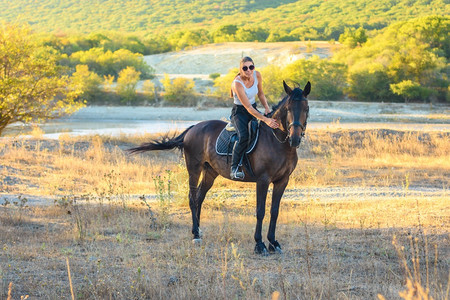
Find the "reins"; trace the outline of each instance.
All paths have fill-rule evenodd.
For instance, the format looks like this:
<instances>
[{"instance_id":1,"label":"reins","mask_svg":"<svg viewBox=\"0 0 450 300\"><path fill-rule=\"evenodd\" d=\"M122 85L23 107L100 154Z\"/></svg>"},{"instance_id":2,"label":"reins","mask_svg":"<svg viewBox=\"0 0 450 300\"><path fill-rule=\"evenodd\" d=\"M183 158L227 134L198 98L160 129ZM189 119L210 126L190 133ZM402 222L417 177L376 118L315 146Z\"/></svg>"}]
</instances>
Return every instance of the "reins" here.
<instances>
[{"instance_id":1,"label":"reins","mask_svg":"<svg viewBox=\"0 0 450 300\"><path fill-rule=\"evenodd\" d=\"M308 110L307 113L306 119L304 124L302 124L298 121L293 121L292 123L288 124L287 120L285 120L284 128L286 128L285 130L278 128L282 132L286 134L286 137L282 140L278 138L274 129L272 128L271 127L272 133L277 141L281 144L285 143L289 140L290 136L289 135L289 131L291 127L299 127L303 130L302 131L300 135L300 138L303 138L305 136L306 126L307 126ZM273 107L274 108L273 112L269 114L269 117L273 117L274 115L280 107L281 106L288 100L290 96L289 96L280 101L277 106ZM277 118L281 123L283 118ZM304 98L299 101L303 100L306 100L306 97L302 97ZM287 94L291 95L290 93Z\"/></svg>"},{"instance_id":2,"label":"reins","mask_svg":"<svg viewBox=\"0 0 450 300\"><path fill-rule=\"evenodd\" d=\"M284 140L282 141L278 138L276 134L274 129L272 127L271 129L273 134L277 141L282 144L286 142L289 138L289 134L290 133L286 132L286 136ZM283 132L285 131L281 130L279 130Z\"/></svg>"},{"instance_id":3,"label":"reins","mask_svg":"<svg viewBox=\"0 0 450 300\"><path fill-rule=\"evenodd\" d=\"M292 127L300 127L302 130L301 137L305 137L306 123L307 125L306 120L304 125L297 121L294 121L287 126L287 130L284 130L280 129L281 132L286 133L286 136L284 140L280 140L277 136L274 129L272 128L271 127L272 133L278 142L282 144L288 141L289 137L289 129Z\"/></svg>"},{"instance_id":4,"label":"reins","mask_svg":"<svg viewBox=\"0 0 450 300\"><path fill-rule=\"evenodd\" d=\"M286 133L286 136L284 140L283 141L278 138L276 134L274 129L272 128L271 127L272 133L278 142L282 144L286 142L289 138L289 132L280 129L281 132ZM305 129L306 126L303 125L298 122L295 122L291 124L287 127L289 128L293 126L298 126L302 128L302 130L306 130ZM305 132L303 131L301 134L301 137L303 137L305 136Z\"/></svg>"}]
</instances>

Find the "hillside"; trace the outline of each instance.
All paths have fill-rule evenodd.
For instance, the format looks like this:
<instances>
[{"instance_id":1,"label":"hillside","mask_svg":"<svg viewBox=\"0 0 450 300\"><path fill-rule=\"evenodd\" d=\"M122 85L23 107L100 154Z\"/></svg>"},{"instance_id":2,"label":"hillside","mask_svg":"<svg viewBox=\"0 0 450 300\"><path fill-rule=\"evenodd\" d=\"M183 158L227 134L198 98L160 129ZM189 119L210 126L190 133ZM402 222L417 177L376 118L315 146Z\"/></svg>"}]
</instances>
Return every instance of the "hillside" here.
<instances>
[{"instance_id":1,"label":"hillside","mask_svg":"<svg viewBox=\"0 0 450 300\"><path fill-rule=\"evenodd\" d=\"M210 36L208 42L229 41L276 41L306 39L312 40L338 38L347 26L355 28L362 26L369 30L383 28L394 22L432 14L443 15L450 13L450 5L443 0L414 1L406 0L382 0L374 2L369 0L305 0L301 1L285 0L232 0L228 1L208 0L164 0L154 1L132 0L126 1L104 0L91 1L90 5L78 0L41 0L37 1L21 0L6 0L0 2L0 19L9 22L28 22L38 31L57 32L78 32L83 33L108 30L150 34L158 36L165 36L180 30L205 30ZM238 35L236 31L242 26L248 31Z\"/></svg>"},{"instance_id":2,"label":"hillside","mask_svg":"<svg viewBox=\"0 0 450 300\"><path fill-rule=\"evenodd\" d=\"M252 57L258 68L264 67L273 64L280 66L285 66L301 58L308 58L314 55L324 58L331 56L333 47L338 49L340 45L332 45L326 42L291 42L269 43L248 42L246 43L231 43L211 44L197 47L193 49L150 55L144 57L145 62L154 68L157 75L166 73L170 75L172 74L189 78L201 78L213 73L227 74L233 68L238 67L241 56L248 56Z\"/></svg>"},{"instance_id":3,"label":"hillside","mask_svg":"<svg viewBox=\"0 0 450 300\"><path fill-rule=\"evenodd\" d=\"M227 43L203 45L192 49L183 50L144 56L144 61L155 70L156 80L153 81L159 86L162 86L161 82L166 74L171 78L186 78L195 80L195 89L200 92L205 92L209 89L213 89L213 81L208 75L218 73L225 76L232 69L238 67L239 61L242 56L251 56L255 62L258 69L266 67L273 64L283 67L299 59L308 58L315 55L321 58L331 57L333 49L339 48L339 45L332 45L327 42L289 42L269 43L247 42L245 43ZM141 89L142 81L139 86Z\"/></svg>"}]
</instances>

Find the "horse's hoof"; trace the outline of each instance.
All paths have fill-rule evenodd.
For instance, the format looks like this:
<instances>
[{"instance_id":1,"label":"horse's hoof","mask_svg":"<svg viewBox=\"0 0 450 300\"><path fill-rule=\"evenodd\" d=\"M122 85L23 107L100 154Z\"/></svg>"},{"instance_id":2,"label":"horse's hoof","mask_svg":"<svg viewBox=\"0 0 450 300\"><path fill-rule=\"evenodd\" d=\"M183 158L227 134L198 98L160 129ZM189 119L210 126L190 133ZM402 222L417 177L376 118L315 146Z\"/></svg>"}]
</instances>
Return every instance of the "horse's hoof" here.
<instances>
[{"instance_id":1,"label":"horse's hoof","mask_svg":"<svg viewBox=\"0 0 450 300\"><path fill-rule=\"evenodd\" d=\"M269 242L269 247L268 249L270 253L274 253L283 254L283 252L280 245L277 241L275 241L272 243Z\"/></svg>"},{"instance_id":2,"label":"horse's hoof","mask_svg":"<svg viewBox=\"0 0 450 300\"><path fill-rule=\"evenodd\" d=\"M264 243L262 242L260 242L255 245L255 249L254 250L255 254L258 254L264 256L268 256L269 254L269 253Z\"/></svg>"},{"instance_id":3,"label":"horse's hoof","mask_svg":"<svg viewBox=\"0 0 450 300\"><path fill-rule=\"evenodd\" d=\"M193 245L196 246L200 246L202 243L202 239L200 238L194 238L192 241Z\"/></svg>"}]
</instances>

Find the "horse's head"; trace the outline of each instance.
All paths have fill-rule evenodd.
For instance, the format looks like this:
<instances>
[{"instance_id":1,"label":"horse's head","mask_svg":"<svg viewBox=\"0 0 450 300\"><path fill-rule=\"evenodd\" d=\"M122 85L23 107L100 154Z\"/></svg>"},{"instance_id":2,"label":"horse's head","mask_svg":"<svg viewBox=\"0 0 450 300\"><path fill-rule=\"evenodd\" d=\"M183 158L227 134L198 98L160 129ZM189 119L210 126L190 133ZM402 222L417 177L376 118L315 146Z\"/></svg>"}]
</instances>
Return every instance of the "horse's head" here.
<instances>
[{"instance_id":1,"label":"horse's head","mask_svg":"<svg viewBox=\"0 0 450 300\"><path fill-rule=\"evenodd\" d=\"M311 89L311 85L309 80L303 90L296 88L292 89L283 81L284 88L288 96L282 101L283 105L279 109L279 114L277 114L281 122L281 127L286 131L289 138L290 147L297 147L300 145L302 137L304 137L306 129L308 116L309 116L309 107L307 97Z\"/></svg>"}]
</instances>

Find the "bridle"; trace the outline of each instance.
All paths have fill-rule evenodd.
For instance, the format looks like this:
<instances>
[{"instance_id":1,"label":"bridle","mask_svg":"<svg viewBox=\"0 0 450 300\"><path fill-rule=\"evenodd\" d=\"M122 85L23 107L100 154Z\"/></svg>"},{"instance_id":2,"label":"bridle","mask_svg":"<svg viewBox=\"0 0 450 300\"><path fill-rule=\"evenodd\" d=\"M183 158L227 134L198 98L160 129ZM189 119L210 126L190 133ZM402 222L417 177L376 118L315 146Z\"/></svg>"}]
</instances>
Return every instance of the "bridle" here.
<instances>
[{"instance_id":1,"label":"bridle","mask_svg":"<svg viewBox=\"0 0 450 300\"><path fill-rule=\"evenodd\" d=\"M305 124L303 126L299 121L295 121L290 124L289 124L287 128L287 132L289 132L290 128L292 127L296 128L294 127L299 127L303 130L302 135L303 136L304 136L304 132L306 129L307 122L305 120Z\"/></svg>"},{"instance_id":2,"label":"bridle","mask_svg":"<svg viewBox=\"0 0 450 300\"><path fill-rule=\"evenodd\" d=\"M304 124L302 124L298 121L293 121L292 123L288 124L286 119L286 124L285 128L287 128L286 130L278 129L282 132L286 134L286 138L285 136L284 140L280 140L276 134L274 129L272 127L272 132L274 136L279 143L284 143L288 141L290 137L289 135L289 131L291 127L300 127L302 130L302 134L301 132L300 136L302 139L305 135L306 128L307 124L307 119L309 115L309 109L308 109L306 118ZM297 148L299 147L298 145Z\"/></svg>"}]
</instances>

